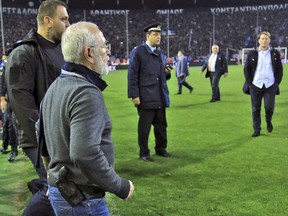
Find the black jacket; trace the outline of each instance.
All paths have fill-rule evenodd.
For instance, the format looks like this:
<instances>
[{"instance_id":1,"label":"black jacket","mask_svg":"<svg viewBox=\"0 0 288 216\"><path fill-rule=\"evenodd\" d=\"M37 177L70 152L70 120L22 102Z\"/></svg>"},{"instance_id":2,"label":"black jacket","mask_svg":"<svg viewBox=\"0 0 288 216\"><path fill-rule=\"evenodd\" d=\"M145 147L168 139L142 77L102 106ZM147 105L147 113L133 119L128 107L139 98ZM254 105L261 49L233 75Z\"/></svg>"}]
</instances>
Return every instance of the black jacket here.
<instances>
[{"instance_id":1,"label":"black jacket","mask_svg":"<svg viewBox=\"0 0 288 216\"><path fill-rule=\"evenodd\" d=\"M228 66L227 61L224 54L223 54L219 52L218 51L215 65L215 74L219 76L223 75L224 73L228 73ZM210 75L208 68L208 60L202 67L201 72L202 72L206 69L207 69L205 77L207 78L211 76Z\"/></svg>"},{"instance_id":2,"label":"black jacket","mask_svg":"<svg viewBox=\"0 0 288 216\"><path fill-rule=\"evenodd\" d=\"M253 81L255 73L257 67L258 59L258 52L257 50L253 50L249 52L245 62L244 71L245 78L248 85L251 85ZM272 49L270 50L271 54L271 59L273 71L274 73L275 82L278 86L280 84L283 76L283 68L281 60L279 51L275 49Z\"/></svg>"},{"instance_id":3,"label":"black jacket","mask_svg":"<svg viewBox=\"0 0 288 216\"><path fill-rule=\"evenodd\" d=\"M5 72L5 80L7 87L8 98L9 98L12 108L21 127L21 140L18 140L22 147L36 147L37 145L35 130L35 123L39 117L39 106L50 84L56 79L55 75L51 75L47 69L47 63L36 36L36 30L32 29L22 41L14 45L14 49L9 56L7 62ZM59 75L61 71L59 70Z\"/></svg>"}]
</instances>

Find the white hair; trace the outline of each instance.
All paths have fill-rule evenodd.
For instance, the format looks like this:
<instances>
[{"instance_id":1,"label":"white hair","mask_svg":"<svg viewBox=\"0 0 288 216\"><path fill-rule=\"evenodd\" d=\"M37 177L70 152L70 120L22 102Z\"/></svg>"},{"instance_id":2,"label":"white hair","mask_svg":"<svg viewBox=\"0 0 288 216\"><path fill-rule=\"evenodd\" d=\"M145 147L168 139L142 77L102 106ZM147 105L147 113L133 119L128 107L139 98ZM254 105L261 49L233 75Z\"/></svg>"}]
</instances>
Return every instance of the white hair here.
<instances>
[{"instance_id":1,"label":"white hair","mask_svg":"<svg viewBox=\"0 0 288 216\"><path fill-rule=\"evenodd\" d=\"M95 30L96 30L100 31L97 25L93 24L95 23L81 21L76 23L69 26L63 34L62 37L61 42L61 46L63 55L66 62L70 62L78 64L80 64L83 59L83 52L84 48L92 46L98 46L96 45L100 42L99 41L95 41Z\"/></svg>"}]
</instances>

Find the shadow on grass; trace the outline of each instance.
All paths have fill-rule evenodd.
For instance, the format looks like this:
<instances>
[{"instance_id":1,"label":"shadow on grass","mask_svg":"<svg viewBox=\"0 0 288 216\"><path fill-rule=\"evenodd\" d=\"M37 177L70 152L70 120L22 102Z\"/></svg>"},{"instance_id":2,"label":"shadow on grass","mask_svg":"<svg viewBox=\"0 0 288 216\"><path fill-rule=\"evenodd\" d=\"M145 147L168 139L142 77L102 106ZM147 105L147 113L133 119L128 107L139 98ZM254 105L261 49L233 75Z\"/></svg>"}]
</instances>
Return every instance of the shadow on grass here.
<instances>
[{"instance_id":1,"label":"shadow on grass","mask_svg":"<svg viewBox=\"0 0 288 216\"><path fill-rule=\"evenodd\" d=\"M188 151L184 148L175 150L176 151L170 152L173 156L170 158L165 158L154 155L151 156L155 162L146 162L142 161L137 158L124 161L120 161L117 163L117 167L121 167L117 171L117 172L137 178L142 177L149 177L155 175L164 175L172 172L180 167L184 167L184 166L203 163L206 159L235 150L248 142L252 138L248 136L228 141L224 143L212 144L214 145L205 146L201 149L197 149Z\"/></svg>"},{"instance_id":2,"label":"shadow on grass","mask_svg":"<svg viewBox=\"0 0 288 216\"><path fill-rule=\"evenodd\" d=\"M195 103L177 104L179 105L171 105L171 108L187 108L201 106L205 105L209 103L208 99L207 102Z\"/></svg>"}]
</instances>

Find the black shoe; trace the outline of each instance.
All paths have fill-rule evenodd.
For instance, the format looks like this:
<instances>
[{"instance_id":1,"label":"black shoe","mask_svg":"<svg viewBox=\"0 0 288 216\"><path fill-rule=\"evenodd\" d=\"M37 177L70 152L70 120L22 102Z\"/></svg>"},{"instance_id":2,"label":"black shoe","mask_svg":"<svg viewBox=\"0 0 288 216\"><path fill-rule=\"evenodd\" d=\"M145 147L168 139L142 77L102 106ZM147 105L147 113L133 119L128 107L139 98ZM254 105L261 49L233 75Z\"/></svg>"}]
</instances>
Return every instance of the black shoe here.
<instances>
[{"instance_id":1,"label":"black shoe","mask_svg":"<svg viewBox=\"0 0 288 216\"><path fill-rule=\"evenodd\" d=\"M149 156L140 156L139 159L146 162L153 162L153 159Z\"/></svg>"},{"instance_id":2,"label":"black shoe","mask_svg":"<svg viewBox=\"0 0 288 216\"><path fill-rule=\"evenodd\" d=\"M267 130L270 134L273 130L273 126L271 121L269 122L267 122Z\"/></svg>"},{"instance_id":3,"label":"black shoe","mask_svg":"<svg viewBox=\"0 0 288 216\"><path fill-rule=\"evenodd\" d=\"M179 92L177 93L176 94L176 95L183 94Z\"/></svg>"},{"instance_id":4,"label":"black shoe","mask_svg":"<svg viewBox=\"0 0 288 216\"><path fill-rule=\"evenodd\" d=\"M189 92L190 93L194 92L193 91L193 88L191 88Z\"/></svg>"},{"instance_id":5,"label":"black shoe","mask_svg":"<svg viewBox=\"0 0 288 216\"><path fill-rule=\"evenodd\" d=\"M3 154L7 154L8 153L7 149L3 148L1 148L0 152Z\"/></svg>"},{"instance_id":6,"label":"black shoe","mask_svg":"<svg viewBox=\"0 0 288 216\"><path fill-rule=\"evenodd\" d=\"M256 137L260 136L260 131L254 131L254 134L253 132L252 137Z\"/></svg>"},{"instance_id":7,"label":"black shoe","mask_svg":"<svg viewBox=\"0 0 288 216\"><path fill-rule=\"evenodd\" d=\"M160 152L156 152L156 155L164 157L171 157L171 155L166 151L162 151Z\"/></svg>"},{"instance_id":8,"label":"black shoe","mask_svg":"<svg viewBox=\"0 0 288 216\"><path fill-rule=\"evenodd\" d=\"M210 102L211 103L213 103L217 101L215 99L211 99Z\"/></svg>"},{"instance_id":9,"label":"black shoe","mask_svg":"<svg viewBox=\"0 0 288 216\"><path fill-rule=\"evenodd\" d=\"M11 151L10 155L9 156L8 161L11 162L15 161L16 157L17 157L18 153L14 151Z\"/></svg>"},{"instance_id":10,"label":"black shoe","mask_svg":"<svg viewBox=\"0 0 288 216\"><path fill-rule=\"evenodd\" d=\"M220 99L216 99L216 101L220 101Z\"/></svg>"}]
</instances>

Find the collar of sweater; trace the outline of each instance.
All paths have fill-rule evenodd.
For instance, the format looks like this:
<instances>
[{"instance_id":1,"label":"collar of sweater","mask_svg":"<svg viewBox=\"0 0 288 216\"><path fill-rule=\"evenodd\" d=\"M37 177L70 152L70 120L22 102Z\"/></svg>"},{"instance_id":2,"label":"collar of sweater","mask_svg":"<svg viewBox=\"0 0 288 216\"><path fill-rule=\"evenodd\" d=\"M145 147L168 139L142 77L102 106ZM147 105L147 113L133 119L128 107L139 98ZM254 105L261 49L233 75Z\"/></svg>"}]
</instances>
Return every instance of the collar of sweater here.
<instances>
[{"instance_id":1,"label":"collar of sweater","mask_svg":"<svg viewBox=\"0 0 288 216\"><path fill-rule=\"evenodd\" d=\"M88 81L99 88L102 92L108 86L106 82L102 79L98 73L91 70L85 66L80 64L70 63L72 62L67 62L63 65L62 70L60 77L69 76L69 72L71 77L72 73L76 74L76 76L79 75L83 77Z\"/></svg>"}]
</instances>

